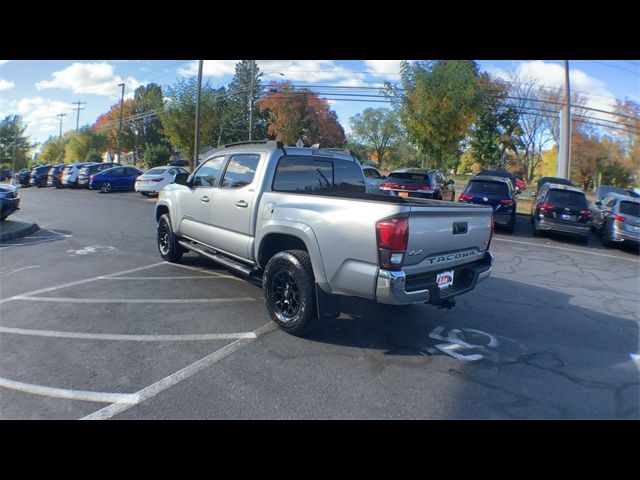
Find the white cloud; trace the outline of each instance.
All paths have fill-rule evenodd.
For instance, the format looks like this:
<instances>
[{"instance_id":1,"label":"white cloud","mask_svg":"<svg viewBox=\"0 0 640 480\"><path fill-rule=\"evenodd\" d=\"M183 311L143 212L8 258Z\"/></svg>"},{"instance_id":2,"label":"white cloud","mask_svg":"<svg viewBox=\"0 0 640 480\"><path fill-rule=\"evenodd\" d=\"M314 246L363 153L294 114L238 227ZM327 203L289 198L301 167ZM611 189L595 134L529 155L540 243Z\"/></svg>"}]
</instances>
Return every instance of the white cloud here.
<instances>
[{"instance_id":1,"label":"white cloud","mask_svg":"<svg viewBox=\"0 0 640 480\"><path fill-rule=\"evenodd\" d=\"M235 66L238 61L236 60L204 60L203 65L203 76L220 77L227 75L233 75L235 72ZM198 74L199 61L193 61L185 68L182 67L177 70L177 75L184 77L194 76Z\"/></svg>"},{"instance_id":2,"label":"white cloud","mask_svg":"<svg viewBox=\"0 0 640 480\"><path fill-rule=\"evenodd\" d=\"M75 93L100 95L118 98L121 93L121 88L117 84L126 83L125 89L131 91L148 82L141 82L132 77L128 77L124 79L120 76L115 74L113 65L106 63L74 63L63 70L52 73L53 80L44 80L36 83L36 88L39 90L51 88L58 88L70 90Z\"/></svg>"},{"instance_id":3,"label":"white cloud","mask_svg":"<svg viewBox=\"0 0 640 480\"><path fill-rule=\"evenodd\" d=\"M8 81L3 79L0 79L0 91L7 90L13 88L15 85L16 84L12 81Z\"/></svg>"},{"instance_id":4,"label":"white cloud","mask_svg":"<svg viewBox=\"0 0 640 480\"><path fill-rule=\"evenodd\" d=\"M569 62L569 70L570 90L586 98L586 107L611 111L615 105L615 97L606 87L606 83L599 79L588 75L582 70L572 68ZM517 67L515 73L522 78L535 80L539 86L549 87L553 89L565 89L565 74L563 65L536 60L520 63ZM510 80L510 73L497 67L489 66L486 71L505 80ZM600 118L610 120L619 120L619 118L596 112L591 112L594 118Z\"/></svg>"},{"instance_id":5,"label":"white cloud","mask_svg":"<svg viewBox=\"0 0 640 480\"><path fill-rule=\"evenodd\" d=\"M9 102L3 102L2 107L3 111L0 116L15 114L22 116L24 121L27 126L27 134L37 139L42 139L59 131L59 119L55 116L61 113L65 113L68 115L63 120L63 131L68 130L67 123L74 108L73 104L65 102L51 100L40 97L28 97Z\"/></svg>"},{"instance_id":6,"label":"white cloud","mask_svg":"<svg viewBox=\"0 0 640 480\"><path fill-rule=\"evenodd\" d=\"M371 72L370 75L375 76L383 77L394 76L400 76L400 65L403 60L365 60L364 62L367 67Z\"/></svg>"}]
</instances>

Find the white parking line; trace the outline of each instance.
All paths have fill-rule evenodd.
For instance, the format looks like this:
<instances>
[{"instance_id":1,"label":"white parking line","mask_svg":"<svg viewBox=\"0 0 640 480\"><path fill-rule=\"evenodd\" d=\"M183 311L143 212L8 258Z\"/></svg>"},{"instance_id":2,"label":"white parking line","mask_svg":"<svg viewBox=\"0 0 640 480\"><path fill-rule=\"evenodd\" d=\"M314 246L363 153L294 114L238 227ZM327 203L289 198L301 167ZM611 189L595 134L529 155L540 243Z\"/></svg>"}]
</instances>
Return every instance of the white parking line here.
<instances>
[{"instance_id":1,"label":"white parking line","mask_svg":"<svg viewBox=\"0 0 640 480\"><path fill-rule=\"evenodd\" d=\"M186 303L190 304L197 303L212 303L253 302L257 300L249 297L213 298L172 299L147 299L97 298L82 298L60 297L51 297L29 296L20 295L12 297L13 300L24 301L49 302L66 303L81 303L98 304L102 303L107 304L115 303L134 304L140 304L149 303L153 304Z\"/></svg>"},{"instance_id":2,"label":"white parking line","mask_svg":"<svg viewBox=\"0 0 640 480\"><path fill-rule=\"evenodd\" d=\"M143 281L152 280L175 280L198 279L226 279L226 277L210 276L204 275L199 276L168 276L160 277L162 276L154 277L115 277L107 276L99 278L102 280L145 280Z\"/></svg>"},{"instance_id":3,"label":"white parking line","mask_svg":"<svg viewBox=\"0 0 640 480\"><path fill-rule=\"evenodd\" d=\"M109 403L116 405L134 405L140 402L138 394L128 394L88 391L65 389L56 388L19 382L0 377L0 387L43 396L73 400Z\"/></svg>"},{"instance_id":4,"label":"white parking line","mask_svg":"<svg viewBox=\"0 0 640 480\"><path fill-rule=\"evenodd\" d=\"M232 279L243 280L231 275L223 274L216 272L211 271L204 269L199 268L186 265L178 264L173 264L168 262L164 262L170 265L178 267L203 273L210 275L217 276L224 278L230 278Z\"/></svg>"},{"instance_id":5,"label":"white parking line","mask_svg":"<svg viewBox=\"0 0 640 480\"><path fill-rule=\"evenodd\" d=\"M19 295L3 299L0 299L0 304L14 300L18 297L30 296L53 291L64 288L73 286L92 282L101 279L102 275L86 279L54 286L29 292ZM121 275L155 267L167 263L165 262L160 262L145 266L118 272L111 275Z\"/></svg>"},{"instance_id":6,"label":"white parking line","mask_svg":"<svg viewBox=\"0 0 640 480\"><path fill-rule=\"evenodd\" d=\"M95 340L126 341L155 342L195 341L227 340L232 339L255 339L257 335L253 332L207 334L150 335L116 334L85 333L62 331L27 329L0 326L0 334L10 334L59 338L65 338Z\"/></svg>"},{"instance_id":7,"label":"white parking line","mask_svg":"<svg viewBox=\"0 0 640 480\"><path fill-rule=\"evenodd\" d=\"M149 386L135 393L138 397L138 403L142 402L151 398L165 390L194 375L200 371L210 366L244 346L252 342L256 339L239 339L222 348ZM118 404L115 403L82 418L80 420L105 420L125 411L134 405ZM263 333L277 328L275 324L270 322L255 330L256 338Z\"/></svg>"},{"instance_id":8,"label":"white parking line","mask_svg":"<svg viewBox=\"0 0 640 480\"><path fill-rule=\"evenodd\" d=\"M614 258L622 260L627 260L636 262L640 262L640 260L631 258L605 254L598 253L588 250L574 249L549 245L543 245L538 243L519 241L494 237L493 240L498 241L514 243L535 246L547 249L548 248L568 251L587 254L607 257Z\"/></svg>"},{"instance_id":9,"label":"white parking line","mask_svg":"<svg viewBox=\"0 0 640 480\"><path fill-rule=\"evenodd\" d=\"M41 267L41 265L35 265L33 266L28 266L5 271L4 272L0 272L0 276L8 275L12 274L29 269Z\"/></svg>"}]
</instances>

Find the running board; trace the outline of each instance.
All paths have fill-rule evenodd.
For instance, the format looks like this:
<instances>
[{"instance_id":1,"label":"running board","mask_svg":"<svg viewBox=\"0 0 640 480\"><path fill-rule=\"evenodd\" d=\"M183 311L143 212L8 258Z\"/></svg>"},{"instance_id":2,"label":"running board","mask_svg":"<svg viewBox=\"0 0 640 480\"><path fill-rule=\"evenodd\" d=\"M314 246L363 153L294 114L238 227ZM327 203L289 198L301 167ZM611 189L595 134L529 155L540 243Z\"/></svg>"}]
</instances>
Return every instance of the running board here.
<instances>
[{"instance_id":1,"label":"running board","mask_svg":"<svg viewBox=\"0 0 640 480\"><path fill-rule=\"evenodd\" d=\"M202 247L193 243L182 240L177 241L182 247L195 252L212 260L224 266L249 277L255 270L250 267L217 253L212 253L206 250Z\"/></svg>"}]
</instances>

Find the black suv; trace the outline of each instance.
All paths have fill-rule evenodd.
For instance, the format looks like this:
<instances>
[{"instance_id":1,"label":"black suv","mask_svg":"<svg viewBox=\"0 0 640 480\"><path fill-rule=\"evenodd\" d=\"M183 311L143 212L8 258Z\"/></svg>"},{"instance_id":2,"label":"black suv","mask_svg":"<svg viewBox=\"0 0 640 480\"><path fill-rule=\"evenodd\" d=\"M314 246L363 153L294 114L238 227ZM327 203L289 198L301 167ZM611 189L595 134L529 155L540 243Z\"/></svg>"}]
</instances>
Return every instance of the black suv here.
<instances>
[{"instance_id":1,"label":"black suv","mask_svg":"<svg viewBox=\"0 0 640 480\"><path fill-rule=\"evenodd\" d=\"M76 186L80 188L89 188L90 179L91 175L99 173L103 171L121 165L116 163L106 162L101 163L97 163L85 166L80 169L77 179L77 183Z\"/></svg>"},{"instance_id":2,"label":"black suv","mask_svg":"<svg viewBox=\"0 0 640 480\"><path fill-rule=\"evenodd\" d=\"M40 188L47 186L48 175L50 170L53 167L50 165L46 165L44 166L34 167L31 172L30 182L32 186L36 186Z\"/></svg>"},{"instance_id":3,"label":"black suv","mask_svg":"<svg viewBox=\"0 0 640 480\"><path fill-rule=\"evenodd\" d=\"M454 201L455 196L454 181L448 180L442 171L436 170L429 170L413 168L405 168L392 171L383 183L380 184L379 188L381 192L396 196L405 197L430 198L440 200Z\"/></svg>"},{"instance_id":4,"label":"black suv","mask_svg":"<svg viewBox=\"0 0 640 480\"><path fill-rule=\"evenodd\" d=\"M546 182L540 189L534 201L531 221L533 225L533 235L537 236L544 232L550 231L577 236L583 243L587 243L592 220L592 214L585 194L577 187Z\"/></svg>"}]
</instances>

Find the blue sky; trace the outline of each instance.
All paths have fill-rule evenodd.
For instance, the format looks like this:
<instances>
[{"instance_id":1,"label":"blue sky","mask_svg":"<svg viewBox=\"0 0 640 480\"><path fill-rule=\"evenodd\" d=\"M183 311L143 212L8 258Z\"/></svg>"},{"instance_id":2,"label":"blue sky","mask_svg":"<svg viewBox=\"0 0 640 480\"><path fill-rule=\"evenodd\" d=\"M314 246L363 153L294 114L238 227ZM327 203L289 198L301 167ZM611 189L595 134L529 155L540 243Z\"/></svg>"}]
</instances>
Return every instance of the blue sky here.
<instances>
[{"instance_id":1,"label":"blue sky","mask_svg":"<svg viewBox=\"0 0 640 480\"><path fill-rule=\"evenodd\" d=\"M119 83L126 83L125 96L132 96L136 87L151 82L169 86L180 78L187 78L197 73L197 62L188 60L118 61L91 60L73 61L12 61L0 60L0 118L14 114L22 115L28 125L27 133L33 141L42 142L59 131L58 113L67 113L63 126L63 132L75 128L76 116L72 102L87 102L80 114L80 126L93 123L99 115L107 111L120 97ZM280 60L276 61L258 61L261 70L265 72L265 80L288 80L297 85L322 85L364 87L380 86L386 81L395 82L399 80L399 60L348 61L338 60ZM609 111L615 99L628 97L640 103L640 60L570 60L571 88L586 96L588 106ZM505 78L512 72L535 78L540 85L559 88L564 85L563 60L478 60L481 69ZM231 60L205 61L205 75L215 86L228 84L233 76L235 61ZM386 106L382 103L339 101L332 100L331 104L344 128L349 132L349 118L366 108ZM372 93L350 89L350 93Z\"/></svg>"}]
</instances>

